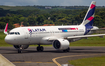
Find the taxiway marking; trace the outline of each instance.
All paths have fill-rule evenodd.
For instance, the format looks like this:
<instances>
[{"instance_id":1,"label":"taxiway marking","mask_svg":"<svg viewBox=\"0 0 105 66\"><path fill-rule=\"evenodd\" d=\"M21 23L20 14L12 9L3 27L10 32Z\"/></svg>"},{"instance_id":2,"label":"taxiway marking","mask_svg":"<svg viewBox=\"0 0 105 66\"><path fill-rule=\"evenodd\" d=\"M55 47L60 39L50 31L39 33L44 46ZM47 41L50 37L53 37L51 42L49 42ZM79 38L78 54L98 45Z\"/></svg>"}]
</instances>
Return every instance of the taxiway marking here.
<instances>
[{"instance_id":1,"label":"taxiway marking","mask_svg":"<svg viewBox=\"0 0 105 66\"><path fill-rule=\"evenodd\" d=\"M90 56L95 55L100 55L98 54L85 54L83 55L74 55L64 56L53 58L52 61L59 66L60 66L62 65L55 60L68 57L72 57L83 56L87 56L92 55ZM105 55L105 53L103 54L99 54L101 55Z\"/></svg>"},{"instance_id":2,"label":"taxiway marking","mask_svg":"<svg viewBox=\"0 0 105 66\"><path fill-rule=\"evenodd\" d=\"M23 62L11 62L14 63L54 63L52 62L36 62L27 61Z\"/></svg>"}]
</instances>

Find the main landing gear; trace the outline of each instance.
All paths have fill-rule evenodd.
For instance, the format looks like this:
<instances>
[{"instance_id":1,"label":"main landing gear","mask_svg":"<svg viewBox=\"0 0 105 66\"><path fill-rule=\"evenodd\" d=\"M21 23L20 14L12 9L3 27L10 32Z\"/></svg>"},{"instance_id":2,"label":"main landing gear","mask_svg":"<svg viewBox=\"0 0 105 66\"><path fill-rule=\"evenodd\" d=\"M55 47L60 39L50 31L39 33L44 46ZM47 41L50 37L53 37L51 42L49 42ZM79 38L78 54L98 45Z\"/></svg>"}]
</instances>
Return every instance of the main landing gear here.
<instances>
[{"instance_id":1,"label":"main landing gear","mask_svg":"<svg viewBox=\"0 0 105 66\"><path fill-rule=\"evenodd\" d=\"M43 46L38 45L37 50L38 51L43 51L44 50Z\"/></svg>"},{"instance_id":2,"label":"main landing gear","mask_svg":"<svg viewBox=\"0 0 105 66\"><path fill-rule=\"evenodd\" d=\"M66 48L68 49L63 50L63 52L69 52L70 50L70 48Z\"/></svg>"}]
</instances>

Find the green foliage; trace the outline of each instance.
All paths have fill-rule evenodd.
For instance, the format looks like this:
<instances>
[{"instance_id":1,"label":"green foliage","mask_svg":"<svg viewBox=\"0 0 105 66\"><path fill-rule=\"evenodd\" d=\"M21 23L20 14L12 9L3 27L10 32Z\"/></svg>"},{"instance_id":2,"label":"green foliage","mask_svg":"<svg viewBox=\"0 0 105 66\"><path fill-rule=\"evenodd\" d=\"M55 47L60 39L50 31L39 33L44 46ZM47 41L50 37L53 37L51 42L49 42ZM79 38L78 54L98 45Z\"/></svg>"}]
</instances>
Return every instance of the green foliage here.
<instances>
[{"instance_id":1,"label":"green foliage","mask_svg":"<svg viewBox=\"0 0 105 66\"><path fill-rule=\"evenodd\" d=\"M36 18L32 16L29 16L28 19L28 23L32 26L38 24L36 22Z\"/></svg>"},{"instance_id":2,"label":"green foliage","mask_svg":"<svg viewBox=\"0 0 105 66\"><path fill-rule=\"evenodd\" d=\"M103 20L101 17L102 16L96 15L95 16L95 21L94 25L100 27L101 28L105 27Z\"/></svg>"},{"instance_id":3,"label":"green foliage","mask_svg":"<svg viewBox=\"0 0 105 66\"><path fill-rule=\"evenodd\" d=\"M38 21L38 25L42 25L42 23L43 23L45 19L43 15L39 15L36 20Z\"/></svg>"},{"instance_id":4,"label":"green foliage","mask_svg":"<svg viewBox=\"0 0 105 66\"><path fill-rule=\"evenodd\" d=\"M4 22L0 22L0 28L5 28L6 23Z\"/></svg>"},{"instance_id":5,"label":"green foliage","mask_svg":"<svg viewBox=\"0 0 105 66\"><path fill-rule=\"evenodd\" d=\"M53 24L55 23L51 20L44 20L44 23L42 24Z\"/></svg>"},{"instance_id":6,"label":"green foliage","mask_svg":"<svg viewBox=\"0 0 105 66\"><path fill-rule=\"evenodd\" d=\"M4 39L6 35L2 32L0 32L0 46L13 46L11 45L6 43Z\"/></svg>"},{"instance_id":7,"label":"green foliage","mask_svg":"<svg viewBox=\"0 0 105 66\"><path fill-rule=\"evenodd\" d=\"M102 57L96 57L90 58L86 58L75 60L73 60L69 61L69 64L71 64L75 66L105 66L105 56L100 56Z\"/></svg>"},{"instance_id":8,"label":"green foliage","mask_svg":"<svg viewBox=\"0 0 105 66\"><path fill-rule=\"evenodd\" d=\"M24 7L20 6L12 7L6 6L8 7L4 6L0 6L1 7L0 10L0 29L4 29L4 24L9 23L9 29L10 29L14 28L13 24L17 23L21 24L22 21L24 23L22 24L26 26L30 26L41 25L48 24L63 25L61 24L66 25L75 25L79 24L77 25L81 24L82 21L86 13L87 9L85 9L84 5L82 8L82 6L78 7L80 6L75 6L74 5L74 9L72 9L73 7L59 7L57 6L53 7L55 6L51 7L54 9L45 9L45 7L43 6L25 6L27 7L23 6ZM96 13L94 21L94 25L99 27L101 28L105 27L105 8L99 8L101 9L96 9ZM71 8L71 9L67 9L70 8ZM87 6L85 7L87 8Z\"/></svg>"}]
</instances>

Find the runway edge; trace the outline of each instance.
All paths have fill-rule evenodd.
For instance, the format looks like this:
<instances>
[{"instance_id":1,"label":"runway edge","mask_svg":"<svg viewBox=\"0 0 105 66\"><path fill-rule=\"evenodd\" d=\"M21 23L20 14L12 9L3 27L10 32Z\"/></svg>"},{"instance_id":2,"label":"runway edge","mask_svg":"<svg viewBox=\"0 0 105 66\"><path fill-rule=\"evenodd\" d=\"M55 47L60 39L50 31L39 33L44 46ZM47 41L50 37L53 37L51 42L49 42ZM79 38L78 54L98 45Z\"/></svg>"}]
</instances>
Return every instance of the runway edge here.
<instances>
[{"instance_id":1,"label":"runway edge","mask_svg":"<svg viewBox=\"0 0 105 66\"><path fill-rule=\"evenodd\" d=\"M0 55L0 66L17 66L15 65L7 59L1 54Z\"/></svg>"}]
</instances>

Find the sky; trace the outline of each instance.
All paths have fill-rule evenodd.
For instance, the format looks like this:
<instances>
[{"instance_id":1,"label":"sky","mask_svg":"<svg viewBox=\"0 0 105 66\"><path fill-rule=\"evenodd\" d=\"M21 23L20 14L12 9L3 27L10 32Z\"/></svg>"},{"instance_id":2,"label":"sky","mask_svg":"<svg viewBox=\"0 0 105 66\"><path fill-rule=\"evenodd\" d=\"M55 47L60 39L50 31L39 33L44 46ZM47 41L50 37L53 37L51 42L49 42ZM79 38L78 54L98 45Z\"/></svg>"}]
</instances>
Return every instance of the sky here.
<instances>
[{"instance_id":1,"label":"sky","mask_svg":"<svg viewBox=\"0 0 105 66\"><path fill-rule=\"evenodd\" d=\"M36 5L49 6L89 6L91 2L92 1L94 0L0 0L0 5L14 6L26 6L30 5L31 6ZM105 6L105 0L95 0L97 4L97 6Z\"/></svg>"}]
</instances>

